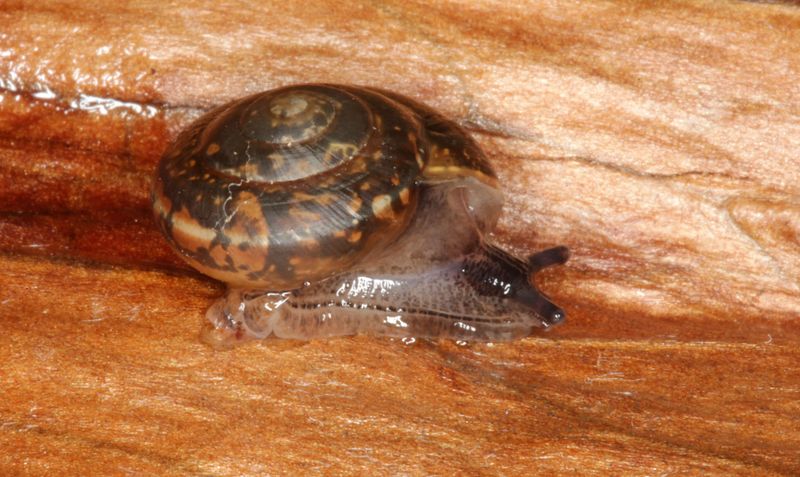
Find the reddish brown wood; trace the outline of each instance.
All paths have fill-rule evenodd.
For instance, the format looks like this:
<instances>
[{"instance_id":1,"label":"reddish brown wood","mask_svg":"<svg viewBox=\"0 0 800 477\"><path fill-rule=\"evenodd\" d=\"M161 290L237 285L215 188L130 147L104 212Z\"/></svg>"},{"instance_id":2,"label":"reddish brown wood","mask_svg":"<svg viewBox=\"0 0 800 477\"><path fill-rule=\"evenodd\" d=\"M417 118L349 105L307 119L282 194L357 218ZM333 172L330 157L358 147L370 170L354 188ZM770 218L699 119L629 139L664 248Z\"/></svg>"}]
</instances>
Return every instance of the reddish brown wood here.
<instances>
[{"instance_id":1,"label":"reddish brown wood","mask_svg":"<svg viewBox=\"0 0 800 477\"><path fill-rule=\"evenodd\" d=\"M94 475L410 474L759 475L800 473L800 84L800 11L796 6L745 2L449 2L341 3L281 2L63 2L0 3L0 461L0 475ZM540 286L569 311L568 322L552 332L510 344L460 347L452 343L402 343L363 337L299 343L272 341L220 353L197 340L204 310L222 291L221 285L195 274L174 256L151 223L148 201L149 178L162 151L179 130L212 105L275 86L312 80L381 86L429 103L464 124L482 144L498 169L509 199L495 241L521 254L556 244L570 245L574 257L566 267L546 272Z\"/></svg>"}]
</instances>

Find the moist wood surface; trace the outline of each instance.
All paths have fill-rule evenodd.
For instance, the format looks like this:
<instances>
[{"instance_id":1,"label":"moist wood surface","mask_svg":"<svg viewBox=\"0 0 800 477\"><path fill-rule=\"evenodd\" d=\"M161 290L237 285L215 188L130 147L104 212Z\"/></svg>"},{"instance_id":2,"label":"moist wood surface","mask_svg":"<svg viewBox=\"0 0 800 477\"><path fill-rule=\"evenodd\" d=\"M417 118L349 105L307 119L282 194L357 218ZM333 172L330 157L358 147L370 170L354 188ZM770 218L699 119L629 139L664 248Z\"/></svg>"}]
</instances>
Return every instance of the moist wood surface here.
<instances>
[{"instance_id":1,"label":"moist wood surface","mask_svg":"<svg viewBox=\"0 0 800 477\"><path fill-rule=\"evenodd\" d=\"M800 8L791 4L732 2L487 2L294 2L158 2L2 2L0 10L0 475L197 475L334 474L489 475L571 474L598 475L796 475L800 470L800 37ZM146 199L150 178L161 152L180 129L208 108L243 95L294 82L351 83L388 88L430 104L468 127L496 165L508 198L495 242L520 254L563 243L574 251L568 266L546 272L539 285L569 312L568 323L549 333L508 344L460 346L448 342L411 344L364 337L297 343L275 341L215 352L197 340L204 310L223 288L184 266L155 231Z\"/></svg>"}]
</instances>

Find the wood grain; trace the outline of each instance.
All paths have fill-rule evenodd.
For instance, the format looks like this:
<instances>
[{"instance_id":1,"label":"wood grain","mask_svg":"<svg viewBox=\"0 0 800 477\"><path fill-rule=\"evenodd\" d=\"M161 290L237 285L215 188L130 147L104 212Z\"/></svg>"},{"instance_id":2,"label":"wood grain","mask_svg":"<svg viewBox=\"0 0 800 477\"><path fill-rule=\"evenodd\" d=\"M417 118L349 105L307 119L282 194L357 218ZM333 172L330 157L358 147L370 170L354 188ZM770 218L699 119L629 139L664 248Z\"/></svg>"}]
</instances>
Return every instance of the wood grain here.
<instances>
[{"instance_id":1,"label":"wood grain","mask_svg":"<svg viewBox=\"0 0 800 477\"><path fill-rule=\"evenodd\" d=\"M800 11L796 5L740 2L405 2L168 2L63 2L0 2L0 451L1 475L272 475L300 474L523 475L796 475L800 470L800 132ZM223 287L191 271L173 255L152 225L147 198L149 179L162 151L179 130L208 108L243 95L294 82L341 82L385 87L424 101L464 124L488 152L507 191L507 205L494 241L520 254L563 243L574 251L568 266L544 273L540 286L570 313L567 323L551 332L510 344L459 346L450 342L412 344L362 337L303 343L270 341L219 353L197 340L203 312Z\"/></svg>"}]
</instances>

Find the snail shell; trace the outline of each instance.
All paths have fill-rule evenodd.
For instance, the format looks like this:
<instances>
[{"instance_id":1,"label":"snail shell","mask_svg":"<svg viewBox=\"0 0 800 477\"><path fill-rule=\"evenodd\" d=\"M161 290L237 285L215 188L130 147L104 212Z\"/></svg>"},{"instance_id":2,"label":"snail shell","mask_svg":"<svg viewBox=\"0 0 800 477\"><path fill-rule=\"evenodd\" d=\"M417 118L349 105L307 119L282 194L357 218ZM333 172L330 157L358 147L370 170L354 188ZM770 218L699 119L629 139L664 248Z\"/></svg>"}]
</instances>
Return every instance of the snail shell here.
<instances>
[{"instance_id":1,"label":"snail shell","mask_svg":"<svg viewBox=\"0 0 800 477\"><path fill-rule=\"evenodd\" d=\"M460 127L429 108L399 95L374 88L320 84L283 87L241 99L207 113L180 135L159 164L151 194L157 225L176 251L194 268L229 285L228 295L210 308L207 315L216 330L229 338L276 336L302 338L367 333L406 336L488 340L511 339L563 320L564 313L537 291L531 277L541 267L567 261L567 249L560 247L520 260L486 243L485 236L495 226L503 202L495 174L479 147Z\"/></svg>"}]
</instances>

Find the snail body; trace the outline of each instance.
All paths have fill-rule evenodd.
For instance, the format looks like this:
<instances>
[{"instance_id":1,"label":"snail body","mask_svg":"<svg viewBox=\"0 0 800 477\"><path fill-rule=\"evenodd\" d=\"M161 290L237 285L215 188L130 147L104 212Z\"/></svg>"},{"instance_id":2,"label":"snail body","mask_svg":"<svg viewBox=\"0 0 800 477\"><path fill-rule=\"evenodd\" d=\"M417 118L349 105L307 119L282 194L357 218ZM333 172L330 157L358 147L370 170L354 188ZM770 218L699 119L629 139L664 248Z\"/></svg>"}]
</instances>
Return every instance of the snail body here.
<instances>
[{"instance_id":1,"label":"snail body","mask_svg":"<svg viewBox=\"0 0 800 477\"><path fill-rule=\"evenodd\" d=\"M160 161L151 193L157 225L175 250L195 269L228 284L228 293L206 312L214 334L226 341L270 336L304 339L365 333L391 336L489 341L519 338L562 321L565 314L536 289L532 275L542 267L566 262L568 251L560 246L520 260L486 242L486 236L497 222L503 202L495 174L478 145L458 126L426 106L396 94L372 88L319 84L288 86L240 99L207 113L179 136Z\"/></svg>"}]
</instances>

